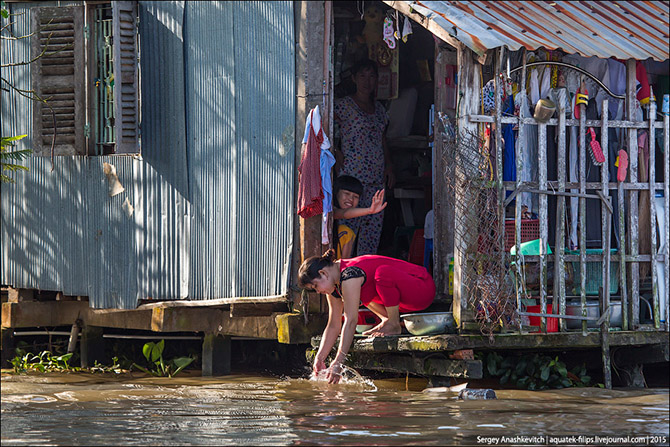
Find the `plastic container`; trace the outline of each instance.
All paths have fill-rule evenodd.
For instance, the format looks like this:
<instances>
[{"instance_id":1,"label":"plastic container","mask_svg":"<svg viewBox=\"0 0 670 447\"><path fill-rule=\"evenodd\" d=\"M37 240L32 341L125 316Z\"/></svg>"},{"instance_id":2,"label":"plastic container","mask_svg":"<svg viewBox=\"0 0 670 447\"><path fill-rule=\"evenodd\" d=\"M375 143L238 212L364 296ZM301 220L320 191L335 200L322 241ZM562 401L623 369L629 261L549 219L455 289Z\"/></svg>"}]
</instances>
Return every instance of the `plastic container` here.
<instances>
[{"instance_id":1,"label":"plastic container","mask_svg":"<svg viewBox=\"0 0 670 447\"><path fill-rule=\"evenodd\" d=\"M546 322L547 332L558 332L558 318L547 317ZM537 316L528 316L530 325L541 327L541 317ZM539 305L526 306L526 311L530 313L541 313L541 306ZM551 306L547 303L547 313L551 313ZM533 332L536 333L542 332L540 330Z\"/></svg>"},{"instance_id":2,"label":"plastic container","mask_svg":"<svg viewBox=\"0 0 670 447\"><path fill-rule=\"evenodd\" d=\"M521 222L521 243L540 238L539 237L539 219L523 219ZM505 250L508 251L515 245L515 219L505 219Z\"/></svg>"},{"instance_id":3,"label":"plastic container","mask_svg":"<svg viewBox=\"0 0 670 447\"><path fill-rule=\"evenodd\" d=\"M602 284L602 261L586 261L586 272L585 295L598 295L598 291ZM618 294L619 286L618 279L619 263L610 261L610 295ZM579 261L573 261L572 264L574 272L574 295L581 295L581 274ZM586 255L602 255L603 249L586 249ZM565 254L578 255L581 253L577 250L565 250ZM610 253L613 255L617 253L617 249L611 249Z\"/></svg>"}]
</instances>

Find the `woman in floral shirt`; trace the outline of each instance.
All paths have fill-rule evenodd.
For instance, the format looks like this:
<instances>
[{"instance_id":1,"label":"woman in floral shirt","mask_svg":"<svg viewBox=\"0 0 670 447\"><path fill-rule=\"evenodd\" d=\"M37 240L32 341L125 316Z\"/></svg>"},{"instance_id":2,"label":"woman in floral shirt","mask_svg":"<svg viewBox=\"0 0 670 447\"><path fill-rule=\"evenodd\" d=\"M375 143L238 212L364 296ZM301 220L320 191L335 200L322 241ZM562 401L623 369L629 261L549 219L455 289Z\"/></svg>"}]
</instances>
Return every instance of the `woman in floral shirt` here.
<instances>
[{"instance_id":1,"label":"woman in floral shirt","mask_svg":"<svg viewBox=\"0 0 670 447\"><path fill-rule=\"evenodd\" d=\"M341 154L335 154L343 162L338 175L349 175L358 179L364 187L359 206L370 207L374 195L378 190L393 186L394 178L391 161L386 143L385 133L388 122L388 118L385 108L374 99L377 87L377 66L373 61L365 60L356 64L352 69L352 79L356 87L356 93L336 101L334 109L335 123L339 126L341 138ZM383 212L340 222L351 228L358 236L357 255L376 254L381 234L384 214Z\"/></svg>"}]
</instances>

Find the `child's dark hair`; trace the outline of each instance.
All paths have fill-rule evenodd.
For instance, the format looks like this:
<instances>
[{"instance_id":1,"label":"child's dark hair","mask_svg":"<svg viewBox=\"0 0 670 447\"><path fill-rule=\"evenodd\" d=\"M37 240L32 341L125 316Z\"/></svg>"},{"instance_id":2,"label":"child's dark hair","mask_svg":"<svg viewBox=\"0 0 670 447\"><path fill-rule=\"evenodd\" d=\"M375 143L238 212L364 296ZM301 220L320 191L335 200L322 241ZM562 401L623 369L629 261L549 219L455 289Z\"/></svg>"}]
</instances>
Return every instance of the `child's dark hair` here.
<instances>
[{"instance_id":1,"label":"child's dark hair","mask_svg":"<svg viewBox=\"0 0 670 447\"><path fill-rule=\"evenodd\" d=\"M300 267L298 273L298 285L302 288L312 283L312 281L320 276L319 271L325 268L333 265L337 255L333 249L328 249L321 257L317 256L311 257L305 260Z\"/></svg>"},{"instance_id":2,"label":"child's dark hair","mask_svg":"<svg viewBox=\"0 0 670 447\"><path fill-rule=\"evenodd\" d=\"M343 175L336 178L334 184L333 190L333 194L334 202L337 207L340 207L339 203L337 200L337 195L340 190L345 190L350 191L359 195L360 196L362 195L364 188L362 184L359 180L354 177L346 175Z\"/></svg>"}]
</instances>

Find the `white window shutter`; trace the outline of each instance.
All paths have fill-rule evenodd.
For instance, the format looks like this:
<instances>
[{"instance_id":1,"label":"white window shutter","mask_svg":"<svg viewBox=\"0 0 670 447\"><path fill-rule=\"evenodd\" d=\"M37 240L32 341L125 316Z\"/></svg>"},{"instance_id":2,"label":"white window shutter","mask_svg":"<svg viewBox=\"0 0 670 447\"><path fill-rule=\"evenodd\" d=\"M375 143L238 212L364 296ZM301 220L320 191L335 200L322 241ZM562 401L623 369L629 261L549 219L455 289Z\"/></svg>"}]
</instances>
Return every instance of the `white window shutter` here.
<instances>
[{"instance_id":1,"label":"white window shutter","mask_svg":"<svg viewBox=\"0 0 670 447\"><path fill-rule=\"evenodd\" d=\"M116 143L115 153L139 153L139 133L138 80L137 57L138 51L136 21L138 13L137 1L112 1L113 18L114 60L114 96Z\"/></svg>"},{"instance_id":2,"label":"white window shutter","mask_svg":"<svg viewBox=\"0 0 670 447\"><path fill-rule=\"evenodd\" d=\"M84 130L85 118L85 90L84 9L80 5L71 7L39 7L31 9L31 29L34 34L31 39L31 59L38 58L30 65L32 87L36 96L46 99L51 108L38 101L33 101L33 149L35 155L50 156L54 133L56 133L54 155L86 155Z\"/></svg>"}]
</instances>

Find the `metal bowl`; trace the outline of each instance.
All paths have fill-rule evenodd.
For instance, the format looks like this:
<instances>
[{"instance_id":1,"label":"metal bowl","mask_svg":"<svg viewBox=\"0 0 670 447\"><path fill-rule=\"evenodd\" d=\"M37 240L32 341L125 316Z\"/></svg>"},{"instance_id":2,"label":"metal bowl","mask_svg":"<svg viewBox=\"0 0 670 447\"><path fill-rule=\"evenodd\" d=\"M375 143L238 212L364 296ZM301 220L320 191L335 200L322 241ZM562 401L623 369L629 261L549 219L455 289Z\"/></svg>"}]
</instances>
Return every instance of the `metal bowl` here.
<instances>
[{"instance_id":1,"label":"metal bowl","mask_svg":"<svg viewBox=\"0 0 670 447\"><path fill-rule=\"evenodd\" d=\"M611 308L610 319L610 327L621 327L622 323L622 310L620 301L613 301L609 303ZM600 318L600 304L597 302L586 302L586 309L587 317L594 318ZM566 306L566 315L570 315L581 316L581 304L577 302L569 302ZM582 329L582 320L566 319L566 329ZM596 328L597 321L589 320L587 323L587 328Z\"/></svg>"},{"instance_id":2,"label":"metal bowl","mask_svg":"<svg viewBox=\"0 0 670 447\"><path fill-rule=\"evenodd\" d=\"M373 324L359 324L357 325L356 326L356 332L360 334L376 326Z\"/></svg>"},{"instance_id":3,"label":"metal bowl","mask_svg":"<svg viewBox=\"0 0 670 447\"><path fill-rule=\"evenodd\" d=\"M434 312L430 313L417 313L400 315L405 324L406 329L413 335L418 335L416 336L438 334L454 331L456 327L452 312Z\"/></svg>"}]
</instances>

